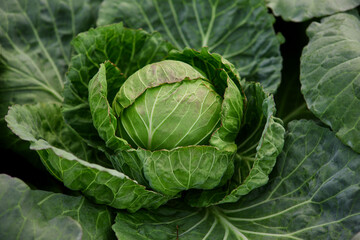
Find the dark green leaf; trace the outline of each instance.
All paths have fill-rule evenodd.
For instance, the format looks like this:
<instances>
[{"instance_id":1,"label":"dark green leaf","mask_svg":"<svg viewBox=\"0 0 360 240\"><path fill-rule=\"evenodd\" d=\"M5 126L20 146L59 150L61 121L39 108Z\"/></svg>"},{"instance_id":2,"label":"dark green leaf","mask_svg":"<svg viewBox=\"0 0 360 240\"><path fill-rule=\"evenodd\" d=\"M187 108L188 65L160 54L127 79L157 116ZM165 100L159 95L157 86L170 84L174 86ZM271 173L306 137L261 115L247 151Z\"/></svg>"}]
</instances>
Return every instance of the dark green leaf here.
<instances>
[{"instance_id":1,"label":"dark green leaf","mask_svg":"<svg viewBox=\"0 0 360 240\"><path fill-rule=\"evenodd\" d=\"M273 30L272 25L275 19L267 11L264 0L230 0L214 1L208 0L190 1L172 0L168 1L142 0L105 0L100 9L98 25L103 25L123 21L126 26L133 28L142 28L150 32L158 31L169 41L180 50L186 47L198 49L207 46L211 52L219 53L234 63L241 76L250 81L260 81L269 92L275 92L280 82L281 58L279 50L279 42Z\"/></svg>"},{"instance_id":2,"label":"dark green leaf","mask_svg":"<svg viewBox=\"0 0 360 240\"><path fill-rule=\"evenodd\" d=\"M307 20L316 17L320 17L333 14L339 12L346 11L356 7L360 4L360 0L315 0L317 1L311 0L265 0L268 2L267 4L273 11L276 16L281 16L284 20L289 21L299 22Z\"/></svg>"},{"instance_id":3,"label":"dark green leaf","mask_svg":"<svg viewBox=\"0 0 360 240\"><path fill-rule=\"evenodd\" d=\"M29 1L15 0L13 1L1 1L0 4L0 79L0 106L1 128L2 136L8 133L2 118L6 115L9 105L16 104L43 102L62 102L64 97L62 95L64 76L70 61L71 51L70 40L80 32L86 30L92 25L94 25L96 13L90 10L95 9L99 3L98 1L82 0L77 1L63 0L49 0L45 1L35 0ZM13 145L17 143L10 141L7 136L2 142L7 145Z\"/></svg>"},{"instance_id":4,"label":"dark green leaf","mask_svg":"<svg viewBox=\"0 0 360 240\"><path fill-rule=\"evenodd\" d=\"M360 155L343 145L329 129L321 127L310 121L297 121L289 124L289 131L286 138L284 150L277 163L271 182L266 186L245 196L238 203L201 208L189 208L178 202L174 202L166 207L159 208L156 212L143 210L130 214L123 212L118 213L116 223L113 227L118 239L134 240L139 239L174 239L178 236L180 240L213 239L239 239L246 240L291 239L295 240L306 239L350 239L360 231L360 182Z\"/></svg>"},{"instance_id":5,"label":"dark green leaf","mask_svg":"<svg viewBox=\"0 0 360 240\"><path fill-rule=\"evenodd\" d=\"M312 23L308 28L307 33L310 39L309 44L304 49L301 60L301 77L302 91L305 97L306 102L309 108L321 121L330 126L343 143L349 146L356 151L360 153L360 63L360 19L358 15L353 15L344 13L340 13L323 19L321 23Z\"/></svg>"},{"instance_id":6,"label":"dark green leaf","mask_svg":"<svg viewBox=\"0 0 360 240\"><path fill-rule=\"evenodd\" d=\"M9 177L8 175L0 174L0 239L62 239L67 240L74 239L115 239L111 227L113 219L113 215L107 207L92 204L83 197L76 197L37 190L32 190L24 183L18 179Z\"/></svg>"}]
</instances>

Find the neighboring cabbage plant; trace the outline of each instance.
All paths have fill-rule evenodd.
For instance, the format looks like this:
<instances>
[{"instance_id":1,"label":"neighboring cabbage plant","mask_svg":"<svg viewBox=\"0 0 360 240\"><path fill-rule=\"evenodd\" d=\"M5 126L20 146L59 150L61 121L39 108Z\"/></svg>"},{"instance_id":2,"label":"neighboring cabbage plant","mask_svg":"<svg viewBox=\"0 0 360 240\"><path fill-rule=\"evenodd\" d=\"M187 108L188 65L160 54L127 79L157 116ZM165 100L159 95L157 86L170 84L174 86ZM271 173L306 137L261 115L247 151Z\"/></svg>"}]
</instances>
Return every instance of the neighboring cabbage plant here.
<instances>
[{"instance_id":1,"label":"neighboring cabbage plant","mask_svg":"<svg viewBox=\"0 0 360 240\"><path fill-rule=\"evenodd\" d=\"M64 91L64 102L62 106L55 104L43 106L16 106L10 110L7 119L10 128L22 138L32 143L32 149L37 150L44 164L52 174L71 189L81 191L96 202L131 211L135 211L141 208L157 208L173 198L179 198L192 206L201 207L236 201L242 196L268 182L268 177L283 146L284 130L281 120L274 117L275 107L273 97L264 91L261 84L243 81L233 65L219 54L212 53L206 48L177 50L157 33L149 34L145 31L124 28L122 24L114 24L87 31L77 36L72 43L77 54L72 58ZM52 128L46 125L29 125L26 135L16 124L21 120L16 116L21 113L25 122L41 122L41 111L52 112L51 116L59 121L54 128L68 129L59 138L68 139L55 142L42 133L41 128ZM65 121L59 119L58 114L63 115Z\"/></svg>"}]
</instances>

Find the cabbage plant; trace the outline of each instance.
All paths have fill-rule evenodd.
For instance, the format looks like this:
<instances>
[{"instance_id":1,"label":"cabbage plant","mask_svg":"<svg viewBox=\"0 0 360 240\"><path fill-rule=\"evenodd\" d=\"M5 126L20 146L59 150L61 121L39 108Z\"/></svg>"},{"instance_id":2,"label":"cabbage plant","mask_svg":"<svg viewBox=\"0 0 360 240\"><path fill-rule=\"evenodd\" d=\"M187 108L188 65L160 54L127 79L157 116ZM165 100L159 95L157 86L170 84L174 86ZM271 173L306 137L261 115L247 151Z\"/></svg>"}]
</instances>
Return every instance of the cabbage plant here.
<instances>
[{"instance_id":1,"label":"cabbage plant","mask_svg":"<svg viewBox=\"0 0 360 240\"><path fill-rule=\"evenodd\" d=\"M360 19L357 9L358 1L350 0L340 4L328 0L329 8L324 7L324 2L314 3L304 0L292 2L269 0L204 1L90 0L68 1L61 0L10 1L0 2L0 84L1 140L3 151L11 153L6 162L13 167L2 166L4 174L0 174L0 239L257 239L357 239L360 228L360 185L359 94ZM296 24L281 20L303 21L314 18L318 19Z\"/></svg>"},{"instance_id":2,"label":"cabbage plant","mask_svg":"<svg viewBox=\"0 0 360 240\"><path fill-rule=\"evenodd\" d=\"M78 54L73 57L67 76L69 80L65 86L63 112L65 120L91 146L103 153L116 171L130 178L110 191L117 192L106 199L90 192L92 186L93 176L80 188L100 201L115 207L135 211L141 208L154 208L166 203L169 199L183 197L190 205L199 207L235 201L251 190L262 185L267 181L267 177L261 182L245 178L260 171L264 177L268 175L283 145L284 130L281 121L273 116L275 110L272 96L266 94L259 84L248 84L242 81L233 64L220 55L203 48L199 51L189 48L177 50L169 43L163 40L158 33L150 34L144 31L125 28L122 24L115 24L91 30L76 37L73 43ZM134 188L127 191L118 191L131 182ZM84 121L74 120L74 116L80 112ZM257 104L267 106L265 110L249 106ZM125 35L131 37L126 42L121 42ZM244 165L246 157L254 160ZM98 47L106 45L104 49L99 52ZM255 132L249 132L250 128L255 128ZM72 99L82 99L81 103ZM266 157L268 161L258 161ZM206 197L215 193L216 197ZM99 43L97 39L106 39ZM66 177L59 178L66 182ZM242 170L236 173L235 168ZM132 50L134 43L137 48ZM84 82L88 83L85 89Z\"/></svg>"}]
</instances>

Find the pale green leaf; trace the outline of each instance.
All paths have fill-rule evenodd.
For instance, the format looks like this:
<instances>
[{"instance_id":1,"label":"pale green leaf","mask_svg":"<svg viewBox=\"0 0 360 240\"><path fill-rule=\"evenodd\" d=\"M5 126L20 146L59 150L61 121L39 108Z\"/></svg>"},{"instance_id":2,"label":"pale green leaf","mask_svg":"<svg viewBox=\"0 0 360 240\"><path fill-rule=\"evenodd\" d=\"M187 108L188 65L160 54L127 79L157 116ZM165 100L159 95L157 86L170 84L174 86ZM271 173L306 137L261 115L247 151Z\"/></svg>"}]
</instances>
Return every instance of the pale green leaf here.
<instances>
[{"instance_id":1,"label":"pale green leaf","mask_svg":"<svg viewBox=\"0 0 360 240\"><path fill-rule=\"evenodd\" d=\"M120 89L120 90L116 95L114 101L114 109L124 109L128 107L135 102L136 99L140 96L148 89L157 87L166 83L169 84L173 83L180 82L186 78L193 79L204 78L204 76L195 69L190 66L190 65L183 62L170 60L165 60L158 63L151 64L139 69L134 74L130 76ZM122 110L117 110L117 115L120 116Z\"/></svg>"},{"instance_id":2,"label":"pale green leaf","mask_svg":"<svg viewBox=\"0 0 360 240\"><path fill-rule=\"evenodd\" d=\"M233 162L234 153L223 151L211 146L189 146L185 147L180 147L170 150L166 150L150 151L138 148L137 152L138 156L143 162L144 174L150 185L154 189L166 195L175 196L178 192L192 188L203 189L211 189L219 185L224 174Z\"/></svg>"}]
</instances>

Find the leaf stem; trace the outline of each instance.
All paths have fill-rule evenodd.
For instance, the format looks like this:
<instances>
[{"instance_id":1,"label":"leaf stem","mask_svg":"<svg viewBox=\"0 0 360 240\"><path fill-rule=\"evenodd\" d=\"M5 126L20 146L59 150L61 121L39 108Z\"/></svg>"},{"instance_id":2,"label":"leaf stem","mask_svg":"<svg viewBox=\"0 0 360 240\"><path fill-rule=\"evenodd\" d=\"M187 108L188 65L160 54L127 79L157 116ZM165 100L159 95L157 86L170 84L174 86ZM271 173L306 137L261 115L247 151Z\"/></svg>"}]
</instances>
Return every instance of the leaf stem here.
<instances>
[{"instance_id":1,"label":"leaf stem","mask_svg":"<svg viewBox=\"0 0 360 240\"><path fill-rule=\"evenodd\" d=\"M208 44L208 40L209 42L210 35L212 31L216 16L216 13L218 1L215 1L217 2L213 5L212 3L211 10L212 10L211 19L210 19L206 34L204 40L203 38L202 46L207 46Z\"/></svg>"},{"instance_id":2,"label":"leaf stem","mask_svg":"<svg viewBox=\"0 0 360 240\"><path fill-rule=\"evenodd\" d=\"M290 121L294 119L299 115L305 110L307 109L307 107L306 103L304 103L290 113L285 117L283 118L284 124L286 124Z\"/></svg>"}]
</instances>

